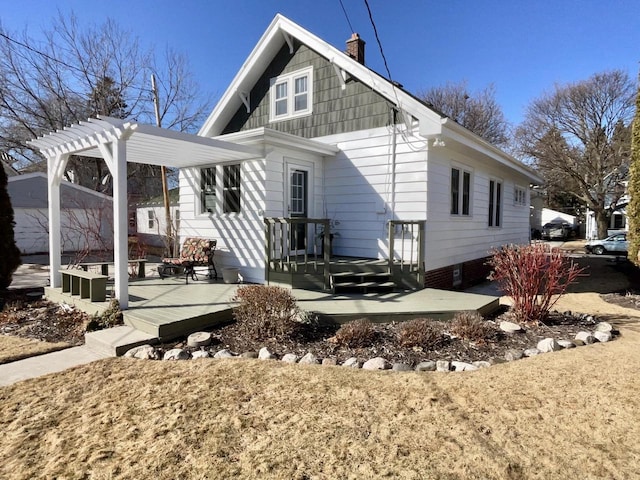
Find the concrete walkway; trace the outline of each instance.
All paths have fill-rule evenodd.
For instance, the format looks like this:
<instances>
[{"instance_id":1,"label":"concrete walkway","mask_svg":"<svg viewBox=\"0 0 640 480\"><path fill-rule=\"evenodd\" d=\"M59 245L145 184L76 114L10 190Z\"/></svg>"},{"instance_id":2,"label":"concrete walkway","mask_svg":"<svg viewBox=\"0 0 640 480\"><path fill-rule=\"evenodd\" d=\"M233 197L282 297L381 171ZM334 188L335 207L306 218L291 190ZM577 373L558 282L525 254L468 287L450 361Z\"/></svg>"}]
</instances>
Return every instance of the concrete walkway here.
<instances>
[{"instance_id":1,"label":"concrete walkway","mask_svg":"<svg viewBox=\"0 0 640 480\"><path fill-rule=\"evenodd\" d=\"M106 354L97 352L83 345L42 355L31 357L21 360L0 365L0 386L6 386L24 380L34 378L48 374L62 371L74 367L110 357Z\"/></svg>"}]
</instances>

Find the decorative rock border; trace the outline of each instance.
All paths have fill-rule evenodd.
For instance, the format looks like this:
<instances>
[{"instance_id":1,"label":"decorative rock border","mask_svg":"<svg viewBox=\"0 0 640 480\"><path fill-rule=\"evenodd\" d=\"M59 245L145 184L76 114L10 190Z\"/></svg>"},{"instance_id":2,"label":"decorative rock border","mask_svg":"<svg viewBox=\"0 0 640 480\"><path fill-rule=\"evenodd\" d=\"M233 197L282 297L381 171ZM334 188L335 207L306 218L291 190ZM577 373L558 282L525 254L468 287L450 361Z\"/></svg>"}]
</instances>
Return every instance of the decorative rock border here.
<instances>
[{"instance_id":1,"label":"decorative rock border","mask_svg":"<svg viewBox=\"0 0 640 480\"><path fill-rule=\"evenodd\" d=\"M599 322L592 332L586 331L579 331L573 340L546 338L539 341L535 347L522 350L517 349L509 350L505 353L504 358L495 358L490 361L475 361L471 363L458 361L440 360L426 360L419 363L415 368L403 363L391 363L386 359L379 357L372 358L361 364L356 357L351 357L341 364L342 367L353 368L361 368L365 370L415 371L419 372L430 371L446 372L455 371L473 371L496 364L513 361L542 354L580 346L611 341L619 333L612 324L605 322ZM174 348L164 352L150 345L143 345L132 348L125 353L123 357L130 358L156 360L162 359L167 361L206 358L211 358L211 354L203 348L211 343L211 334L204 332L196 332L188 337L187 345L192 348L202 348L193 352L180 348ZM337 360L333 358L320 359L310 352L300 358L292 353L284 354L280 360L285 363L310 365L337 366ZM248 358L264 360L277 360L277 356L270 352L267 347L263 347L257 352L245 352L238 355L226 349L219 350L213 355L213 359L228 358ZM499 327L504 331L515 335L524 329L518 325L510 322L502 322Z\"/></svg>"}]
</instances>

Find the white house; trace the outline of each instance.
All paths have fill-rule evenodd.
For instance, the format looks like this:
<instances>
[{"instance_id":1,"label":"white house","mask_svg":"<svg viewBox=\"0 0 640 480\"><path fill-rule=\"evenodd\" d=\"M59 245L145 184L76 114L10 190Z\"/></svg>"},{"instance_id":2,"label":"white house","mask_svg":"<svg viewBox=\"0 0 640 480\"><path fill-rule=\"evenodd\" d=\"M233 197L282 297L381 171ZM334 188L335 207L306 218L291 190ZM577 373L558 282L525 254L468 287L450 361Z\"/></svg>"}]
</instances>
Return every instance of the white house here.
<instances>
[{"instance_id":1,"label":"white house","mask_svg":"<svg viewBox=\"0 0 640 480\"><path fill-rule=\"evenodd\" d=\"M405 90L365 66L364 42L354 33L344 53L281 15L275 17L196 136L102 116L31 141L47 159L50 186L51 246L57 243L60 223L55 209L61 176L70 154L104 158L114 178L115 293L123 309L128 307L126 168L127 161L179 167L180 238L203 237L219 241L215 259L220 267L237 267L245 280L258 283L287 282L294 286L315 285L319 274L325 289L338 264L330 258L329 241L333 234L332 254L345 258L386 261L390 271L415 276L416 286L446 287L469 284L487 275L486 259L492 248L529 242L529 186L543 181L528 167L432 109ZM50 260L54 273L60 261L53 255ZM61 280L52 274L51 287L59 287Z\"/></svg>"},{"instance_id":2,"label":"white house","mask_svg":"<svg viewBox=\"0 0 640 480\"><path fill-rule=\"evenodd\" d=\"M113 240L112 199L106 195L63 180L61 187L61 201L60 208L62 221L61 242L61 250L69 252L111 249ZM8 178L8 190L14 211L15 226L14 231L16 244L23 254L49 252L48 189L48 183L46 174L39 172L12 176Z\"/></svg>"},{"instance_id":3,"label":"white house","mask_svg":"<svg viewBox=\"0 0 640 480\"><path fill-rule=\"evenodd\" d=\"M135 224L133 230L139 241L143 246L149 246L166 248L166 241L167 222L163 196L157 196L135 204ZM171 223L172 232L180 230L180 212L178 204L179 190L177 188L169 190L169 196Z\"/></svg>"},{"instance_id":4,"label":"white house","mask_svg":"<svg viewBox=\"0 0 640 480\"><path fill-rule=\"evenodd\" d=\"M487 273L483 264L491 249L505 244L529 242L529 185L542 181L531 169L449 119L437 113L410 94L365 66L364 43L356 34L348 42L345 54L279 14L266 30L198 134L234 143L256 146L264 151L264 157L235 163L213 163L208 166L180 170L181 236L204 236L218 239L229 252L223 263L239 267L248 281L265 282L264 217L291 217L330 218L334 235L333 253L344 256L385 259L389 256L388 221L424 221L425 285L448 287L455 281L468 283Z\"/></svg>"}]
</instances>

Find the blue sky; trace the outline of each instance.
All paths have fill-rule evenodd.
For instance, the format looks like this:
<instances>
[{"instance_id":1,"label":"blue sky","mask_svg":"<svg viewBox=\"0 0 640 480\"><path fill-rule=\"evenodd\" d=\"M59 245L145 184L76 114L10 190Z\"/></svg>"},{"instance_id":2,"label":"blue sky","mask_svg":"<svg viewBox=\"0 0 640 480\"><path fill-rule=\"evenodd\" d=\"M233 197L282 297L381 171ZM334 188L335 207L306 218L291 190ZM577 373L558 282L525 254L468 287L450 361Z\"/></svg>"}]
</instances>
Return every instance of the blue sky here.
<instances>
[{"instance_id":1,"label":"blue sky","mask_svg":"<svg viewBox=\"0 0 640 480\"><path fill-rule=\"evenodd\" d=\"M620 68L636 79L640 65L640 2L633 0L421 0L369 0L373 15L392 76L413 93L428 87L466 80L472 92L494 83L496 96L510 123L521 122L525 108L532 100L558 83L562 84L582 80L597 72ZM160 52L167 45L188 54L192 70L202 88L216 99L222 94L276 13L281 13L341 50L352 33L338 0L180 0L111 0L107 2L80 0L0 0L0 23L11 32L27 30L34 37L60 12L73 11L82 22L99 24L107 17L114 19L120 27L137 35L144 46L155 46ZM363 0L342 0L353 28L366 42L367 65L386 76L383 62Z\"/></svg>"}]
</instances>

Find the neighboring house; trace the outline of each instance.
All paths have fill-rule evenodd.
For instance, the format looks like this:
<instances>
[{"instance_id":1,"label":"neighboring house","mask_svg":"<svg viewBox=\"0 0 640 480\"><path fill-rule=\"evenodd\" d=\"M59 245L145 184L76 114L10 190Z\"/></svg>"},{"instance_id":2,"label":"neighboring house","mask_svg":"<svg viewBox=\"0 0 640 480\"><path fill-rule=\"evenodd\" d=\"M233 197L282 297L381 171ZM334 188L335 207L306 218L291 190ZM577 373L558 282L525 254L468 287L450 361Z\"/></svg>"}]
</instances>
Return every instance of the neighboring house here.
<instances>
[{"instance_id":1,"label":"neighboring house","mask_svg":"<svg viewBox=\"0 0 640 480\"><path fill-rule=\"evenodd\" d=\"M62 225L61 244L62 250L67 252L112 249L113 239L112 203L111 197L71 183L63 181L61 187L61 221ZM48 182L46 174L39 172L8 177L8 190L14 211L15 225L14 229L16 244L23 254L43 253L49 251L48 225Z\"/></svg>"},{"instance_id":2,"label":"neighboring house","mask_svg":"<svg viewBox=\"0 0 640 480\"><path fill-rule=\"evenodd\" d=\"M486 259L492 249L507 244L527 244L530 238L529 184L542 184L542 179L528 167L445 116L439 114L405 90L365 66L364 43L356 33L348 40L345 54L281 15L277 15L257 44L202 127L198 135L261 149L261 157L229 163L212 158L211 165L180 169L180 237L215 237L224 250L215 257L225 266L239 267L244 280L261 283L270 280L269 270L288 255L316 252L317 223L309 219L330 218L334 255L386 260L393 241L395 259L423 256L424 286L441 287L470 284L487 276ZM265 219L271 235L265 255ZM281 230L279 221L292 227Z\"/></svg>"},{"instance_id":3,"label":"neighboring house","mask_svg":"<svg viewBox=\"0 0 640 480\"><path fill-rule=\"evenodd\" d=\"M158 247L166 247L166 213L164 205L164 197L161 195L136 204L134 232L142 245ZM172 230L179 233L180 229L180 211L178 206L179 192L179 188L169 189L169 196L170 210L172 222Z\"/></svg>"},{"instance_id":4,"label":"neighboring house","mask_svg":"<svg viewBox=\"0 0 640 480\"><path fill-rule=\"evenodd\" d=\"M629 224L626 212L626 208L629 203L630 199L628 191L628 181L623 181L624 193L611 208L607 236L617 232L629 230ZM597 223L595 219L595 213L591 210L587 208L585 215L586 238L589 240L598 239L598 230ZM613 203L613 199L609 198L607 203Z\"/></svg>"}]
</instances>

